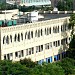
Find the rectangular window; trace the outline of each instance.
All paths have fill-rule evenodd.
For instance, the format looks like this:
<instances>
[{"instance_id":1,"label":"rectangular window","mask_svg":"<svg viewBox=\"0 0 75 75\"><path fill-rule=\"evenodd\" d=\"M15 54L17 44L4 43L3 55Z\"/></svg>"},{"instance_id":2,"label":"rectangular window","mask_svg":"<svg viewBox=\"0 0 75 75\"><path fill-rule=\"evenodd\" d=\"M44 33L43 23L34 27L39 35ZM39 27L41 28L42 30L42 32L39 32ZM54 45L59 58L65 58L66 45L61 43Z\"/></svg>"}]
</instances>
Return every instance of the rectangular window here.
<instances>
[{"instance_id":1,"label":"rectangular window","mask_svg":"<svg viewBox=\"0 0 75 75\"><path fill-rule=\"evenodd\" d=\"M55 46L55 42L53 42L53 46Z\"/></svg>"},{"instance_id":2,"label":"rectangular window","mask_svg":"<svg viewBox=\"0 0 75 75\"><path fill-rule=\"evenodd\" d=\"M41 45L41 51L43 51L43 45Z\"/></svg>"},{"instance_id":3,"label":"rectangular window","mask_svg":"<svg viewBox=\"0 0 75 75\"><path fill-rule=\"evenodd\" d=\"M36 46L36 53L39 52L39 48L40 47Z\"/></svg>"},{"instance_id":4,"label":"rectangular window","mask_svg":"<svg viewBox=\"0 0 75 75\"><path fill-rule=\"evenodd\" d=\"M31 55L31 48L29 48L29 55Z\"/></svg>"},{"instance_id":5,"label":"rectangular window","mask_svg":"<svg viewBox=\"0 0 75 75\"><path fill-rule=\"evenodd\" d=\"M46 44L45 45L45 49L49 49L49 43L48 43Z\"/></svg>"},{"instance_id":6,"label":"rectangular window","mask_svg":"<svg viewBox=\"0 0 75 75\"><path fill-rule=\"evenodd\" d=\"M21 51L21 55L23 58L24 54L24 51L22 49Z\"/></svg>"},{"instance_id":7,"label":"rectangular window","mask_svg":"<svg viewBox=\"0 0 75 75\"><path fill-rule=\"evenodd\" d=\"M18 57L18 52L15 52L15 57Z\"/></svg>"},{"instance_id":8,"label":"rectangular window","mask_svg":"<svg viewBox=\"0 0 75 75\"><path fill-rule=\"evenodd\" d=\"M58 45L56 40L56 42L56 48Z\"/></svg>"},{"instance_id":9,"label":"rectangular window","mask_svg":"<svg viewBox=\"0 0 75 75\"><path fill-rule=\"evenodd\" d=\"M6 60L6 53L4 56L4 60Z\"/></svg>"},{"instance_id":10,"label":"rectangular window","mask_svg":"<svg viewBox=\"0 0 75 75\"><path fill-rule=\"evenodd\" d=\"M11 55L7 54L7 59L10 60L10 56Z\"/></svg>"},{"instance_id":11,"label":"rectangular window","mask_svg":"<svg viewBox=\"0 0 75 75\"><path fill-rule=\"evenodd\" d=\"M21 56L21 51L18 51L18 55L20 59Z\"/></svg>"},{"instance_id":12,"label":"rectangular window","mask_svg":"<svg viewBox=\"0 0 75 75\"><path fill-rule=\"evenodd\" d=\"M47 46L49 50L49 42L47 45Z\"/></svg>"},{"instance_id":13,"label":"rectangular window","mask_svg":"<svg viewBox=\"0 0 75 75\"><path fill-rule=\"evenodd\" d=\"M33 31L31 31L31 38L33 38Z\"/></svg>"},{"instance_id":14,"label":"rectangular window","mask_svg":"<svg viewBox=\"0 0 75 75\"><path fill-rule=\"evenodd\" d=\"M32 54L34 54L34 47L32 47Z\"/></svg>"},{"instance_id":15,"label":"rectangular window","mask_svg":"<svg viewBox=\"0 0 75 75\"><path fill-rule=\"evenodd\" d=\"M28 49L26 49L26 55L28 55Z\"/></svg>"},{"instance_id":16,"label":"rectangular window","mask_svg":"<svg viewBox=\"0 0 75 75\"><path fill-rule=\"evenodd\" d=\"M58 40L58 46L60 46L60 40Z\"/></svg>"},{"instance_id":17,"label":"rectangular window","mask_svg":"<svg viewBox=\"0 0 75 75\"><path fill-rule=\"evenodd\" d=\"M50 42L50 48L52 48L52 42Z\"/></svg>"},{"instance_id":18,"label":"rectangular window","mask_svg":"<svg viewBox=\"0 0 75 75\"><path fill-rule=\"evenodd\" d=\"M41 50L39 45L39 47L39 53Z\"/></svg>"}]
</instances>

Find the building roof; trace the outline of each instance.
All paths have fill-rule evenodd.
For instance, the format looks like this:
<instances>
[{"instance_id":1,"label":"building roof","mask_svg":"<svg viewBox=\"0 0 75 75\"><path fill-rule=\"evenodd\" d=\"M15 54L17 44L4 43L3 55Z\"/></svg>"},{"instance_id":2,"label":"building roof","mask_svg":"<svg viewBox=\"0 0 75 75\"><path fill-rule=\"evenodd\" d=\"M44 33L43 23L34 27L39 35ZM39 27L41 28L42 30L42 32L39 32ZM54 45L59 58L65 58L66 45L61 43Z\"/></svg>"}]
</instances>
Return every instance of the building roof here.
<instances>
[{"instance_id":1,"label":"building roof","mask_svg":"<svg viewBox=\"0 0 75 75\"><path fill-rule=\"evenodd\" d=\"M47 13L43 14L39 14L44 17L40 18L37 19L39 20L35 22L43 21L55 19L67 17L70 17L71 14L50 14ZM26 16L21 16L20 19L17 20L18 25L19 24L31 22Z\"/></svg>"},{"instance_id":2,"label":"building roof","mask_svg":"<svg viewBox=\"0 0 75 75\"><path fill-rule=\"evenodd\" d=\"M44 16L44 18L40 20L47 20L54 19L66 17L68 17L72 14L40 14Z\"/></svg>"}]
</instances>

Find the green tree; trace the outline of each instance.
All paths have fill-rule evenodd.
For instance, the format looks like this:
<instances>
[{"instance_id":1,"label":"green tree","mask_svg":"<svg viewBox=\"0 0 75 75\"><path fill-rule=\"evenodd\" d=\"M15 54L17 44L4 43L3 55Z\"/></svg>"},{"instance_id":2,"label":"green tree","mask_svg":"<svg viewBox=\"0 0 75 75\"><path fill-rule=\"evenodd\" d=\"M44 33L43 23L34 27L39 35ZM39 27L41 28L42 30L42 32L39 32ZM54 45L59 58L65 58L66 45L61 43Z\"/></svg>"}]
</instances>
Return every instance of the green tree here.
<instances>
[{"instance_id":1,"label":"green tree","mask_svg":"<svg viewBox=\"0 0 75 75\"><path fill-rule=\"evenodd\" d=\"M55 63L58 65L59 65L64 69L65 75L71 74L75 74L75 60L74 60L70 58L66 58L64 59L60 62Z\"/></svg>"},{"instance_id":2,"label":"green tree","mask_svg":"<svg viewBox=\"0 0 75 75\"><path fill-rule=\"evenodd\" d=\"M20 60L20 62L22 65L26 65L26 67L32 68L36 66L37 64L38 63L34 62L29 58L28 59L26 58L22 60Z\"/></svg>"},{"instance_id":3,"label":"green tree","mask_svg":"<svg viewBox=\"0 0 75 75\"><path fill-rule=\"evenodd\" d=\"M64 10L62 11L67 10L73 10L73 0L65 0L63 1L59 1L57 5L58 10Z\"/></svg>"},{"instance_id":4,"label":"green tree","mask_svg":"<svg viewBox=\"0 0 75 75\"><path fill-rule=\"evenodd\" d=\"M70 42L68 51L66 52L67 56L66 54L67 57L75 59L75 14L72 14L70 17L69 22L70 20L69 27L71 30L72 28L71 35L71 42Z\"/></svg>"},{"instance_id":5,"label":"green tree","mask_svg":"<svg viewBox=\"0 0 75 75\"><path fill-rule=\"evenodd\" d=\"M54 64L56 63L50 64L52 63L46 63L48 64L38 65L37 66L33 68L33 72L31 72L35 75L64 75L64 71L61 66Z\"/></svg>"}]
</instances>

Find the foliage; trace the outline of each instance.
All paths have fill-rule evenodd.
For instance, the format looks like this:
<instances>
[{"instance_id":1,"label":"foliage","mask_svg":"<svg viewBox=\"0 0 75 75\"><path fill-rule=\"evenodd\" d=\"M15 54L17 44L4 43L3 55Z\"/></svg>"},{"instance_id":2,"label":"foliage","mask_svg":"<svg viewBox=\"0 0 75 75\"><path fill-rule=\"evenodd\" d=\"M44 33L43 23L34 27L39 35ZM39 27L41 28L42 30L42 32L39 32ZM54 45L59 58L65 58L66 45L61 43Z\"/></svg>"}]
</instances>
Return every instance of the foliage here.
<instances>
[{"instance_id":1,"label":"foliage","mask_svg":"<svg viewBox=\"0 0 75 75\"><path fill-rule=\"evenodd\" d=\"M61 62L59 62L55 63L58 65L59 65L64 69L65 75L71 74L75 74L75 60L68 58L63 59Z\"/></svg>"},{"instance_id":2,"label":"foliage","mask_svg":"<svg viewBox=\"0 0 75 75\"><path fill-rule=\"evenodd\" d=\"M75 24L75 14L72 14L70 17L69 22L70 20L69 27L71 28L72 27L73 28Z\"/></svg>"},{"instance_id":3,"label":"foliage","mask_svg":"<svg viewBox=\"0 0 75 75\"><path fill-rule=\"evenodd\" d=\"M38 63L34 62L29 58L28 59L26 58L22 60L20 60L20 62L22 65L26 65L26 67L32 68L36 66L37 64Z\"/></svg>"},{"instance_id":4,"label":"foliage","mask_svg":"<svg viewBox=\"0 0 75 75\"><path fill-rule=\"evenodd\" d=\"M3 3L0 3L0 10L6 10L17 9L17 5L11 5Z\"/></svg>"},{"instance_id":5,"label":"foliage","mask_svg":"<svg viewBox=\"0 0 75 75\"><path fill-rule=\"evenodd\" d=\"M75 35L73 35L73 37L69 45L69 48L67 52L66 51L66 55L67 57L75 59Z\"/></svg>"},{"instance_id":6,"label":"foliage","mask_svg":"<svg viewBox=\"0 0 75 75\"><path fill-rule=\"evenodd\" d=\"M31 65L35 65L35 67L33 66L34 67L29 67L29 64L27 67L27 61L28 63L28 64L33 63L35 62L32 62L29 58L28 61L25 57L25 59L20 61L21 62L14 62L5 60L1 60L0 63L0 75L12 75L10 74L15 75L64 75L75 74L75 60L68 58L63 59L61 62L59 61L55 63L44 63L41 65L35 64L37 65L33 64Z\"/></svg>"},{"instance_id":7,"label":"foliage","mask_svg":"<svg viewBox=\"0 0 75 75\"><path fill-rule=\"evenodd\" d=\"M75 59L75 14L72 14L70 17L69 22L70 20L69 27L71 30L72 28L71 35L71 41L69 45L69 48L66 53L67 55L66 54L67 57Z\"/></svg>"},{"instance_id":8,"label":"foliage","mask_svg":"<svg viewBox=\"0 0 75 75\"><path fill-rule=\"evenodd\" d=\"M26 12L34 11L35 10L48 11L54 9L52 7L44 6L38 6L40 7L36 6L32 5L34 6L28 6L28 7L24 5L25 6L19 6L19 11Z\"/></svg>"},{"instance_id":9,"label":"foliage","mask_svg":"<svg viewBox=\"0 0 75 75\"><path fill-rule=\"evenodd\" d=\"M58 66L55 64L48 63L48 64L39 65L34 68L33 71L34 75L64 75L64 71L61 66Z\"/></svg>"},{"instance_id":10,"label":"foliage","mask_svg":"<svg viewBox=\"0 0 75 75\"><path fill-rule=\"evenodd\" d=\"M62 11L67 10L73 10L73 0L61 0L63 1L59 1L57 5L58 10Z\"/></svg>"}]
</instances>

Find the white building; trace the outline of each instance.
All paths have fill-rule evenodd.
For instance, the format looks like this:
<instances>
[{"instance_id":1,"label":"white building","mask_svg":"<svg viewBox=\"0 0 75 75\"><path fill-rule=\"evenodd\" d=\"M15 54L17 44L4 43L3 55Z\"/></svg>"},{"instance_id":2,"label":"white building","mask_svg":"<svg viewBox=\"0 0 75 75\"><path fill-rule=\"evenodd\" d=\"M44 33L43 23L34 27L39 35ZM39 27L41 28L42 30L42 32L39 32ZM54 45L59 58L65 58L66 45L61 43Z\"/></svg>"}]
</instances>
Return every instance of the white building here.
<instances>
[{"instance_id":1,"label":"white building","mask_svg":"<svg viewBox=\"0 0 75 75\"><path fill-rule=\"evenodd\" d=\"M39 64L43 62L43 61L47 62L51 62L56 61L62 59L65 55L65 51L66 51L68 47L67 47L70 41L70 30L68 29L69 17L67 14L58 14L60 15L56 14L51 16L51 14L41 14L45 17L43 18L38 20L38 22L26 23L17 23L17 25L15 26L0 27L0 59L3 60L5 59L15 61L19 61L21 59L27 58L31 58L34 62L37 61L38 61Z\"/></svg>"}]
</instances>

